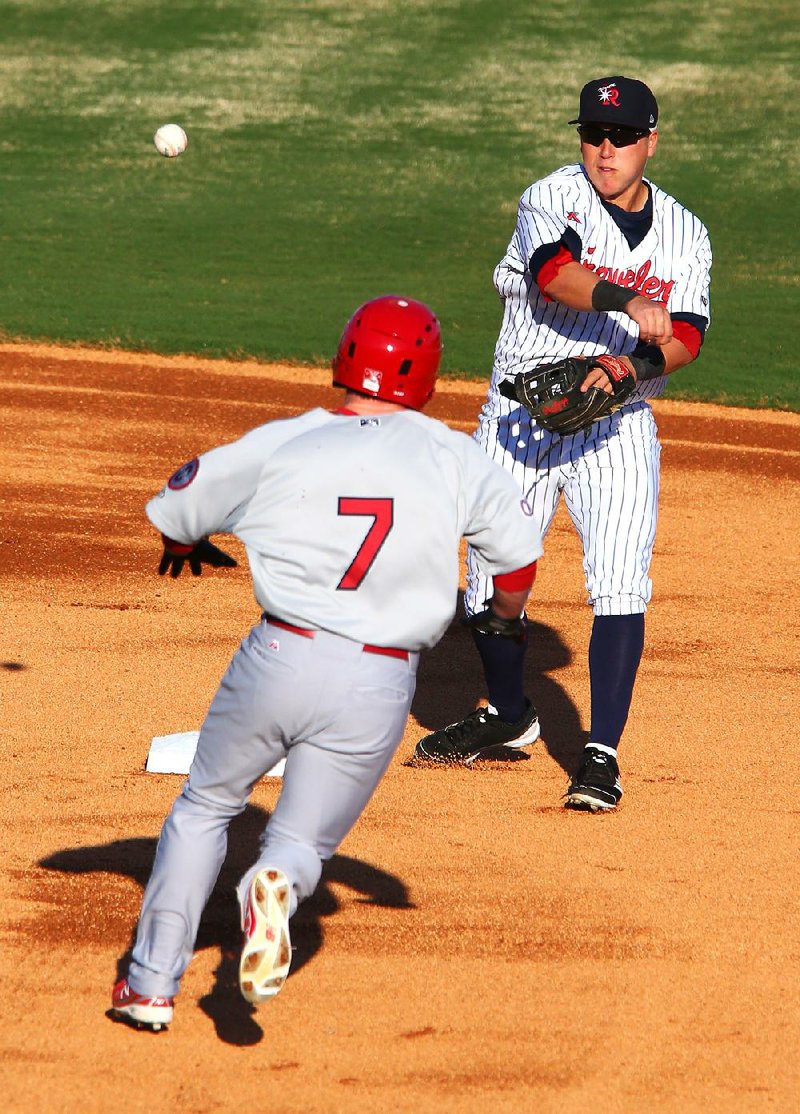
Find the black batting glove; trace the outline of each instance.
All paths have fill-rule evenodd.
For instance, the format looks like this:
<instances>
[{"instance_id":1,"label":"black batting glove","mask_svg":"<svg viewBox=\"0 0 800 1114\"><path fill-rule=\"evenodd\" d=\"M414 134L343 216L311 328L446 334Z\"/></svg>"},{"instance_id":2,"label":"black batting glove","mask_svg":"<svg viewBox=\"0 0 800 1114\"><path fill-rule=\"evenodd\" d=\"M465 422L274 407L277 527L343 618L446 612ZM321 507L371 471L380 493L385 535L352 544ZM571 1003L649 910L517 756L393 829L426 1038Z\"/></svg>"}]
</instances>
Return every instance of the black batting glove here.
<instances>
[{"instance_id":1,"label":"black batting glove","mask_svg":"<svg viewBox=\"0 0 800 1114\"><path fill-rule=\"evenodd\" d=\"M193 576L201 576L203 564L216 568L230 568L237 567L237 561L205 538L190 546L178 543L162 535L164 549L157 573L162 576L168 573L173 579L180 576L187 562Z\"/></svg>"},{"instance_id":2,"label":"black batting glove","mask_svg":"<svg viewBox=\"0 0 800 1114\"><path fill-rule=\"evenodd\" d=\"M474 632L489 635L498 635L522 643L527 642L527 627L525 618L519 616L509 619L501 618L489 606L487 609L461 620L463 624Z\"/></svg>"}]
</instances>

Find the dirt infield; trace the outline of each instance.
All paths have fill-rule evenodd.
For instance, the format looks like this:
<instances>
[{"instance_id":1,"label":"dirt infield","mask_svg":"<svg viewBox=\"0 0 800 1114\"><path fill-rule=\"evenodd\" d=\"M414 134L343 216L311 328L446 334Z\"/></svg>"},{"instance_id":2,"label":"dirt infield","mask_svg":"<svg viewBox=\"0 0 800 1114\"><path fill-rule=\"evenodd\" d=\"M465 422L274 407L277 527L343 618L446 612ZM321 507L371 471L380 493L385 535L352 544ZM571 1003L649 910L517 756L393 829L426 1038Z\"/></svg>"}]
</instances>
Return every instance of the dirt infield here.
<instances>
[{"instance_id":1,"label":"dirt infield","mask_svg":"<svg viewBox=\"0 0 800 1114\"><path fill-rule=\"evenodd\" d=\"M265 420L335 400L326 371L0 345L2 665L3 868L0 877L2 1089L5 1110L32 1112L268 1111L291 1112L790 1111L800 1108L798 808L794 777L798 696L800 416L663 402L653 405L663 439L662 492L645 654L620 758L626 798L610 817L565 812L560 803L589 715L585 658L592 618L584 600L579 544L563 510L549 535L529 612L534 625L528 684L543 723L543 740L518 760L467 770L419 770L404 765L421 733L463 716L483 695L477 654L457 625L423 661L408 736L369 808L294 921L294 970L281 996L256 1014L239 997L235 980L239 935L231 884L249 863L281 782L265 779L232 831L229 853L167 1034L138 1033L107 1018L110 988L123 965L158 834L182 779L143 772L151 737L198 727L227 661L257 614L246 567L166 583L154 574L160 550L142 505L182 461ZM481 384L444 383L428 412L471 431L485 391Z\"/></svg>"}]
</instances>

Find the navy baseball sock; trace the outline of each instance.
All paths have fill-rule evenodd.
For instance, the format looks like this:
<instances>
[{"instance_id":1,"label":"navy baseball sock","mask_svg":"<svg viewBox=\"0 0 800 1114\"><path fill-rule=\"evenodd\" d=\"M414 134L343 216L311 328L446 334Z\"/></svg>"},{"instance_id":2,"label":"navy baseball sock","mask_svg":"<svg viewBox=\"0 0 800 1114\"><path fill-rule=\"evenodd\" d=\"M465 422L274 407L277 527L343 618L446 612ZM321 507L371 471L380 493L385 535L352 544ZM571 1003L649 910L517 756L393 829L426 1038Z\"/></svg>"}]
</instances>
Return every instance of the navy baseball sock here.
<instances>
[{"instance_id":1,"label":"navy baseball sock","mask_svg":"<svg viewBox=\"0 0 800 1114\"><path fill-rule=\"evenodd\" d=\"M627 615L595 616L589 647L589 666L591 690L591 717L590 740L613 748L617 747L628 717L634 684L644 645L644 613Z\"/></svg>"},{"instance_id":2,"label":"navy baseball sock","mask_svg":"<svg viewBox=\"0 0 800 1114\"><path fill-rule=\"evenodd\" d=\"M504 721L515 722L521 718L527 707L523 686L523 670L526 646L522 643L497 635L488 635L473 631L474 640L483 665L487 685L489 701Z\"/></svg>"}]
</instances>

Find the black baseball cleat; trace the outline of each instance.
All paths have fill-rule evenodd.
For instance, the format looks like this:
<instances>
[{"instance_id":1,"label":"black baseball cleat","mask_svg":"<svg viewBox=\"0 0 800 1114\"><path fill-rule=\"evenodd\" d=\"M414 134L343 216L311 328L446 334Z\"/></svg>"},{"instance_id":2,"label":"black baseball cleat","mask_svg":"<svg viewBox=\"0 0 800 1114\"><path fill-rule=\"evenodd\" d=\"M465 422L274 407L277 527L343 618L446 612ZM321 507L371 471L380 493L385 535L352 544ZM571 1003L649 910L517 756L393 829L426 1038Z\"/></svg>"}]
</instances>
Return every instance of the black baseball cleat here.
<instances>
[{"instance_id":1,"label":"black baseball cleat","mask_svg":"<svg viewBox=\"0 0 800 1114\"><path fill-rule=\"evenodd\" d=\"M503 746L517 749L533 743L540 737L540 727L536 708L528 700L526 710L520 719L514 722L502 720L492 705L478 708L461 721L450 725L421 739L417 744L413 758L441 764L457 764L468 765L494 748Z\"/></svg>"},{"instance_id":2,"label":"black baseball cleat","mask_svg":"<svg viewBox=\"0 0 800 1114\"><path fill-rule=\"evenodd\" d=\"M617 805L623 794L619 778L619 769L616 757L591 745L586 747L581 763L568 788L565 807L572 809L595 812L613 810Z\"/></svg>"}]
</instances>

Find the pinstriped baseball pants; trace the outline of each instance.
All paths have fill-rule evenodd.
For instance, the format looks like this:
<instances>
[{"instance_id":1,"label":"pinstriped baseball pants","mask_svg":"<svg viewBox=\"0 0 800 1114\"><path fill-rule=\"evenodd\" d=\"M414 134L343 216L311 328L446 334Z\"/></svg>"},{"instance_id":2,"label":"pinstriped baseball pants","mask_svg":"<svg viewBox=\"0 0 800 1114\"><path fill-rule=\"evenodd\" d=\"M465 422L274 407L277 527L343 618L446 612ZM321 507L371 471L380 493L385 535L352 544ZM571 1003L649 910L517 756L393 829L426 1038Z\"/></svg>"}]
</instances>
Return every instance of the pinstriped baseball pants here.
<instances>
[{"instance_id":1,"label":"pinstriped baseball pants","mask_svg":"<svg viewBox=\"0 0 800 1114\"><path fill-rule=\"evenodd\" d=\"M487 453L516 478L544 537L552 524L561 495L581 541L587 600L596 615L621 615L645 612L651 597L652 586L649 571L655 537L658 507L660 447L655 420L649 405L640 401L591 426L589 431L561 437L534 425L525 411L513 405L496 413L486 405L475 437ZM492 593L491 580L479 570L474 554L468 550L465 604L468 615L483 609Z\"/></svg>"}]
</instances>

